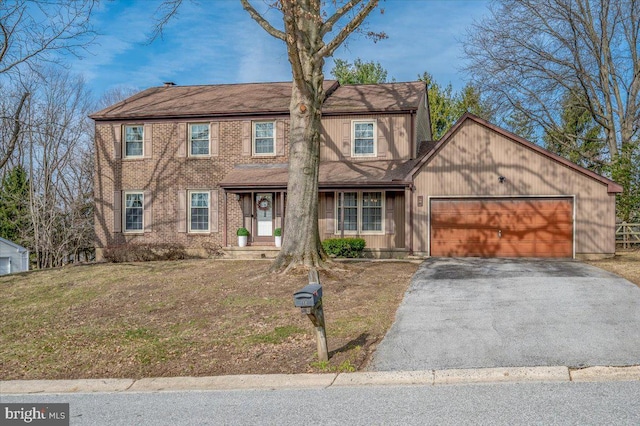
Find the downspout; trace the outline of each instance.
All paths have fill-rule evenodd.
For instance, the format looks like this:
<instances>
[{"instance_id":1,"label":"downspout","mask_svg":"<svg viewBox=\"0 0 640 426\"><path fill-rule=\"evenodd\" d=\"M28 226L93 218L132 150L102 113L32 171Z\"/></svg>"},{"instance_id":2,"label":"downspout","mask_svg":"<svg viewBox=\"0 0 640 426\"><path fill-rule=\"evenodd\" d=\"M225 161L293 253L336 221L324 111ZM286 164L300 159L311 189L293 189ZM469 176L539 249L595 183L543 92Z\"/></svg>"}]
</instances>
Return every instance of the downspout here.
<instances>
[{"instance_id":1,"label":"downspout","mask_svg":"<svg viewBox=\"0 0 640 426\"><path fill-rule=\"evenodd\" d=\"M409 251L410 255L413 255L414 249L413 251L414 235L414 221L413 194L415 190L415 187L412 182L412 184L410 184L410 224L411 233L410 231L410 244Z\"/></svg>"}]
</instances>

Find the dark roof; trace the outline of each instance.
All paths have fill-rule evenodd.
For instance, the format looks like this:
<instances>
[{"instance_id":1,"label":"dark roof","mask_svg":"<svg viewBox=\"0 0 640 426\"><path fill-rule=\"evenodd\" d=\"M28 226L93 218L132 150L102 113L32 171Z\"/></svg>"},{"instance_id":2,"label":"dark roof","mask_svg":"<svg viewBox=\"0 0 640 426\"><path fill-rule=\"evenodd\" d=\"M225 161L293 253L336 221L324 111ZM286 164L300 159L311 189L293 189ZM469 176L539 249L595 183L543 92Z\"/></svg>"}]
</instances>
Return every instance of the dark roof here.
<instances>
[{"instance_id":1,"label":"dark roof","mask_svg":"<svg viewBox=\"0 0 640 426\"><path fill-rule=\"evenodd\" d=\"M453 125L445 135L434 144L431 142L426 143L425 148L420 150L425 152L415 163L405 179L412 180L414 176L424 164L431 160L455 134L465 121L470 120L491 130L542 155L547 157L552 160L562 164L575 171L607 185L607 189L609 193L619 193L624 190L619 184L590 170L580 166L521 137L487 121L467 112Z\"/></svg>"},{"instance_id":2,"label":"dark roof","mask_svg":"<svg viewBox=\"0 0 640 426\"><path fill-rule=\"evenodd\" d=\"M231 116L270 114L288 114L291 94L291 81L277 83L262 83L186 86L166 86L149 88L123 101L90 115L95 120L164 118L177 117ZM420 82L341 86L335 80L324 80L324 88L327 95L322 113L395 112L417 109L425 89L425 84Z\"/></svg>"},{"instance_id":3,"label":"dark roof","mask_svg":"<svg viewBox=\"0 0 640 426\"><path fill-rule=\"evenodd\" d=\"M411 183L404 179L415 163L415 159L407 161L367 161L353 162L341 161L321 162L319 168L319 189L328 188L363 186L379 186L390 187L395 186L404 187ZM288 179L288 164L274 164L268 165L246 164L238 165L224 177L219 186L224 188L237 189L263 187L286 187Z\"/></svg>"}]
</instances>

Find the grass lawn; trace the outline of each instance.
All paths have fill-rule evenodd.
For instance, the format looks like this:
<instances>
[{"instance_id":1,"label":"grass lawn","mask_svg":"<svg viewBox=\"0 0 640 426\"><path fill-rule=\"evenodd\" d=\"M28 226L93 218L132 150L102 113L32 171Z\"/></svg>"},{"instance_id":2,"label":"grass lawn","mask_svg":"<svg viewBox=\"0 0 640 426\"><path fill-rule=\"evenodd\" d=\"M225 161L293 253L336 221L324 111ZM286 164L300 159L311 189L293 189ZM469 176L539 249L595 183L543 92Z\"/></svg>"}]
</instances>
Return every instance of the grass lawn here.
<instances>
[{"instance_id":1,"label":"grass lawn","mask_svg":"<svg viewBox=\"0 0 640 426\"><path fill-rule=\"evenodd\" d=\"M292 294L308 282L307 275L282 276L268 273L269 261L185 260L187 261L82 265L0 277L0 316L2 323L0 334L0 379L51 379L226 375L233 374L290 373L357 370L365 365L377 342L382 338L393 321L397 307L418 264L397 262L365 262L338 264L333 272L321 274L330 358L328 363L317 363L315 331L309 319L293 307Z\"/></svg>"}]
</instances>

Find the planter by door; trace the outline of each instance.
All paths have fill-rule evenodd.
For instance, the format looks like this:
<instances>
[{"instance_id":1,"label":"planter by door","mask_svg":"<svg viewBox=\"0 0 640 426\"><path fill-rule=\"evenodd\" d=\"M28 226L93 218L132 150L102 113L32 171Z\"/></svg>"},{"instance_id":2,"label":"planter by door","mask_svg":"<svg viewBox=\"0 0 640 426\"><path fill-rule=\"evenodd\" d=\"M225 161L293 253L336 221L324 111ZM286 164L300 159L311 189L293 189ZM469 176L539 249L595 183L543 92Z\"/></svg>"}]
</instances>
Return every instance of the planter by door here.
<instances>
[{"instance_id":1,"label":"planter by door","mask_svg":"<svg viewBox=\"0 0 640 426\"><path fill-rule=\"evenodd\" d=\"M247 243L248 236L238 236L238 246L241 247L246 247Z\"/></svg>"},{"instance_id":2,"label":"planter by door","mask_svg":"<svg viewBox=\"0 0 640 426\"><path fill-rule=\"evenodd\" d=\"M275 246L277 247L281 247L282 243L282 236L275 236Z\"/></svg>"}]
</instances>

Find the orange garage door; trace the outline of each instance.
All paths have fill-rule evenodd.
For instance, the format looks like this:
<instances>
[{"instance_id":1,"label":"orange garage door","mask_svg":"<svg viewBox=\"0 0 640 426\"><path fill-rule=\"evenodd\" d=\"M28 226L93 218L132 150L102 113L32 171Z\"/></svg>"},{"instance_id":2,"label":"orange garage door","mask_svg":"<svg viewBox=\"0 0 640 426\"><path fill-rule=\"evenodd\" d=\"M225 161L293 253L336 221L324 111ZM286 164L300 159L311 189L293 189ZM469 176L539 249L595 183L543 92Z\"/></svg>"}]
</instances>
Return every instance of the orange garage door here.
<instances>
[{"instance_id":1,"label":"orange garage door","mask_svg":"<svg viewBox=\"0 0 640 426\"><path fill-rule=\"evenodd\" d=\"M571 199L523 199L431 199L431 229L430 240L431 256L449 256L506 257L573 257L573 208Z\"/></svg>"}]
</instances>

